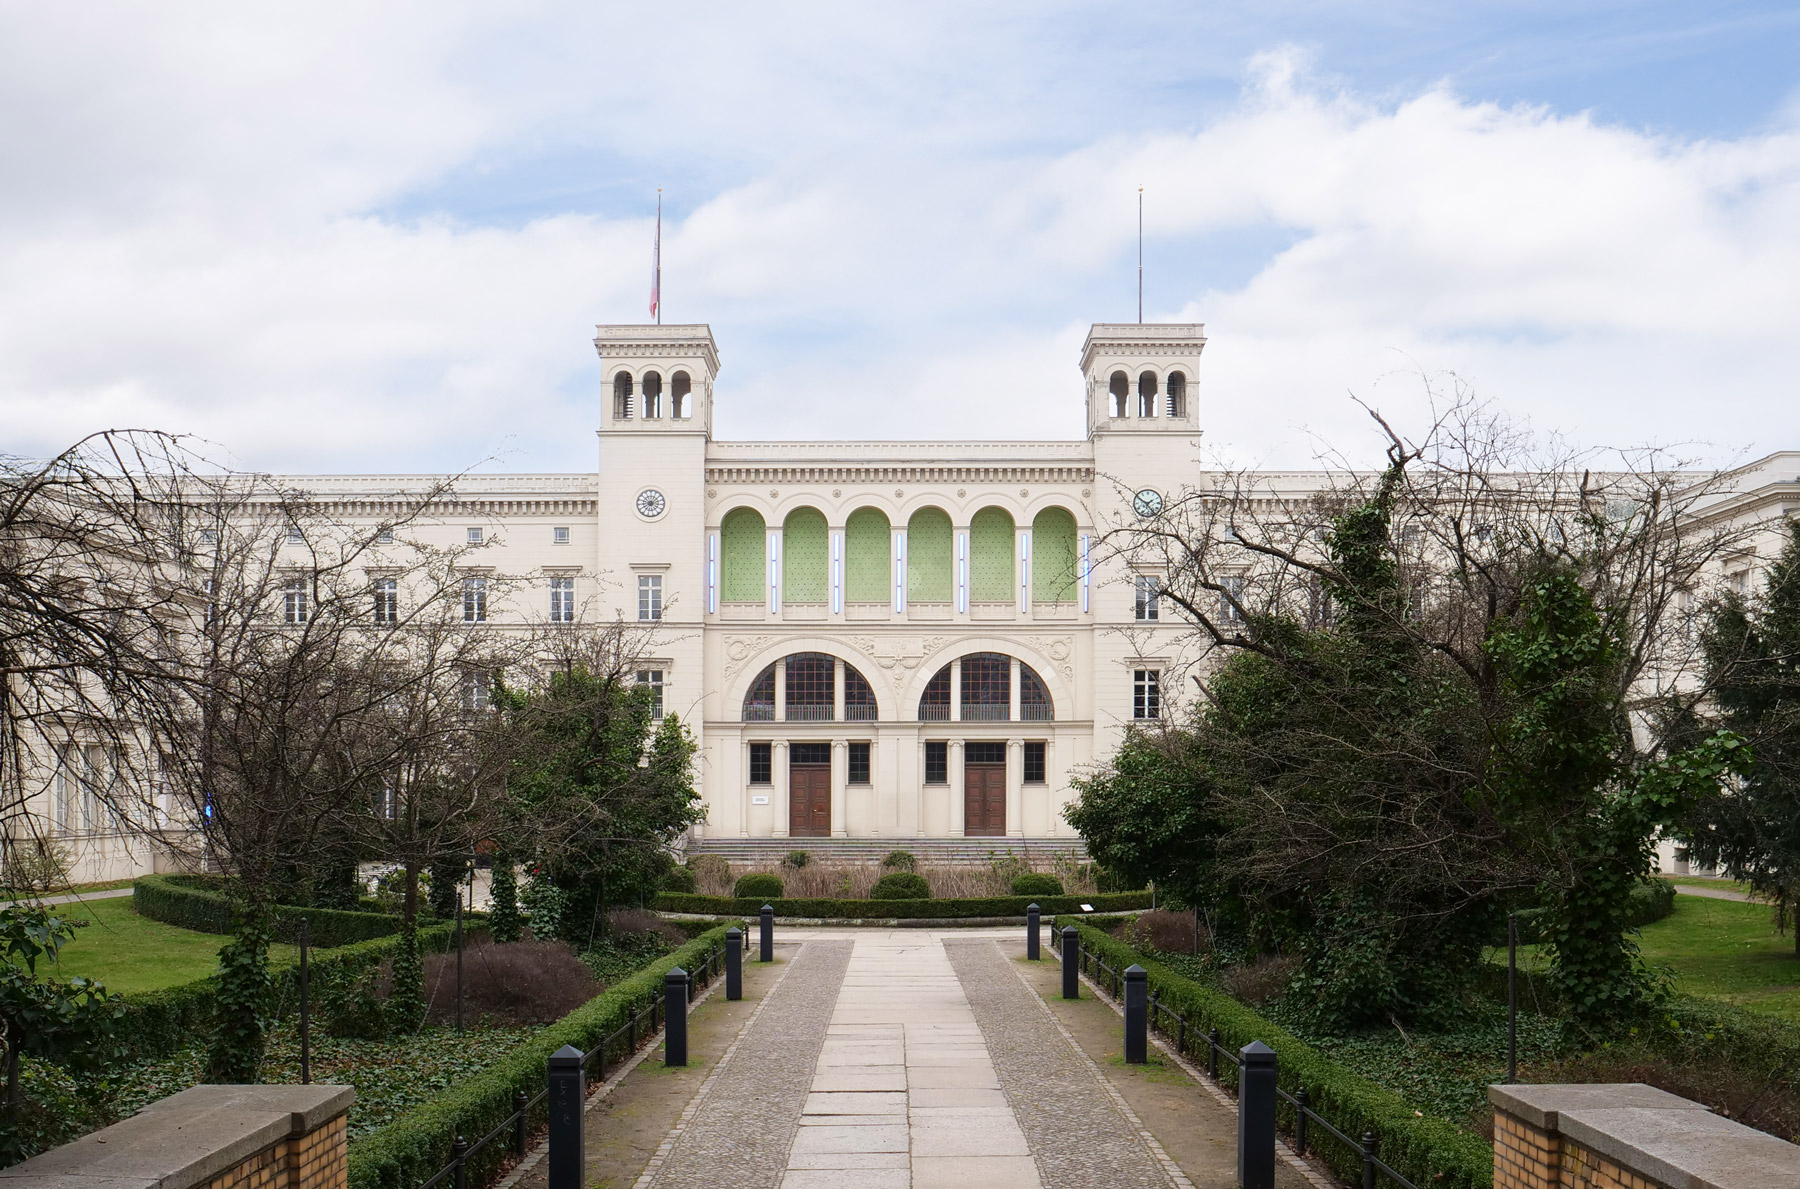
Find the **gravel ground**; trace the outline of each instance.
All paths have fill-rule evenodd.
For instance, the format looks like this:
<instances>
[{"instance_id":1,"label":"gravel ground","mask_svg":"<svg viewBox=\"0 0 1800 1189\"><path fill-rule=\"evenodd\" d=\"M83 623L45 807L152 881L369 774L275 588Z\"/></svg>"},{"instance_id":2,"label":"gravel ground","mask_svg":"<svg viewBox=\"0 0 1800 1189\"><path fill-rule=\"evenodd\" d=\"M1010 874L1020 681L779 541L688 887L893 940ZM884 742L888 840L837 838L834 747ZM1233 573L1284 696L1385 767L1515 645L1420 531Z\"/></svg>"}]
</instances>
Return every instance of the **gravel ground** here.
<instances>
[{"instance_id":1,"label":"gravel ground","mask_svg":"<svg viewBox=\"0 0 1800 1189\"><path fill-rule=\"evenodd\" d=\"M1138 1127L1120 1112L1085 1056L1074 1049L993 943L947 943L945 947L979 1025L1001 1085L1025 1134L1046 1189L1089 1189L1101 1185L1168 1186L1171 1178L1140 1137Z\"/></svg>"},{"instance_id":2,"label":"gravel ground","mask_svg":"<svg viewBox=\"0 0 1800 1189\"><path fill-rule=\"evenodd\" d=\"M813 939L805 944L750 1030L719 1072L694 1116L677 1139L651 1185L664 1189L772 1189L780 1183L854 943Z\"/></svg>"}]
</instances>

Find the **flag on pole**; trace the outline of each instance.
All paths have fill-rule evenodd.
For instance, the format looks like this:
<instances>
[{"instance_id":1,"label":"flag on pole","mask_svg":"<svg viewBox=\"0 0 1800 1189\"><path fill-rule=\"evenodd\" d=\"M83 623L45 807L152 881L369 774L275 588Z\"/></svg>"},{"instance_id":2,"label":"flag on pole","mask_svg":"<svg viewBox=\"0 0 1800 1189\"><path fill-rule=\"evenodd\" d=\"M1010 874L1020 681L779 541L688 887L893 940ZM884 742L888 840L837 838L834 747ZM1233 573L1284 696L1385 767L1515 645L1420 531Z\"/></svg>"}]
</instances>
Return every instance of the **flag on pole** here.
<instances>
[{"instance_id":1,"label":"flag on pole","mask_svg":"<svg viewBox=\"0 0 1800 1189\"><path fill-rule=\"evenodd\" d=\"M649 311L660 325L660 217L661 191L659 187L656 229L653 253L653 272Z\"/></svg>"}]
</instances>

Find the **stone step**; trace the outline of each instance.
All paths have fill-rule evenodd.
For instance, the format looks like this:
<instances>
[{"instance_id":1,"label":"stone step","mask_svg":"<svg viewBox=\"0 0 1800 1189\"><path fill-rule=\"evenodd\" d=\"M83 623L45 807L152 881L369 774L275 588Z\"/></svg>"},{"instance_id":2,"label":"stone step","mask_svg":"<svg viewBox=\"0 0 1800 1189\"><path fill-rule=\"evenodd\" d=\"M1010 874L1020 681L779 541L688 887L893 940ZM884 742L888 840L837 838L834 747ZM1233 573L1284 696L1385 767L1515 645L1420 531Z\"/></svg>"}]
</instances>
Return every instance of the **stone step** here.
<instances>
[{"instance_id":1,"label":"stone step","mask_svg":"<svg viewBox=\"0 0 1800 1189\"><path fill-rule=\"evenodd\" d=\"M1059 856L1081 859L1087 856L1082 839L974 838L709 838L688 840L686 854L716 854L729 862L747 864L773 864L792 851L805 850L816 863L876 863L893 850L907 850L923 863L983 865L1008 855L1044 860Z\"/></svg>"}]
</instances>

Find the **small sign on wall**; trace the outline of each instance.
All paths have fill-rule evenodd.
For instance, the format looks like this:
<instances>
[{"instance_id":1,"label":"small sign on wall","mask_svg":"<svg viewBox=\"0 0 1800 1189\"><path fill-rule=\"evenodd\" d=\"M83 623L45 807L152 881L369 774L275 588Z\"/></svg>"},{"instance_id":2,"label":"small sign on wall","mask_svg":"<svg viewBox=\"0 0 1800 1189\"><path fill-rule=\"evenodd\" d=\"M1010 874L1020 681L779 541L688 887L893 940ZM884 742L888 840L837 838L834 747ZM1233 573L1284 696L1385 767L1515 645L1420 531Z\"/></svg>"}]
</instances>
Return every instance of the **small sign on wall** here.
<instances>
[{"instance_id":1,"label":"small sign on wall","mask_svg":"<svg viewBox=\"0 0 1800 1189\"><path fill-rule=\"evenodd\" d=\"M770 804L770 796L766 795L753 795L751 798L751 805L766 805Z\"/></svg>"}]
</instances>

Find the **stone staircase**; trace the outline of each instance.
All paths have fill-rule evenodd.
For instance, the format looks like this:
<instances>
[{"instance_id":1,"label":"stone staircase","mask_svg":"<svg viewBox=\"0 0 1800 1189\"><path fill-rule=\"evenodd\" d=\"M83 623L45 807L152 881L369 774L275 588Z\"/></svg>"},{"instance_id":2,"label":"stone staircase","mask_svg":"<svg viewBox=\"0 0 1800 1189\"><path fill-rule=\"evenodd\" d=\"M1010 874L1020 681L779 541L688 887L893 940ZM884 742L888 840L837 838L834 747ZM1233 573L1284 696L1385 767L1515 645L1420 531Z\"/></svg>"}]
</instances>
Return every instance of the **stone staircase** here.
<instances>
[{"instance_id":1,"label":"stone staircase","mask_svg":"<svg viewBox=\"0 0 1800 1189\"><path fill-rule=\"evenodd\" d=\"M983 865L1007 855L1044 860L1059 856L1082 859L1087 856L1082 839L1031 839L1002 837L946 838L738 838L689 839L685 850L689 857L699 854L718 855L735 864L773 865L793 850L806 850L816 863L874 864L894 850L907 850L922 863Z\"/></svg>"}]
</instances>

